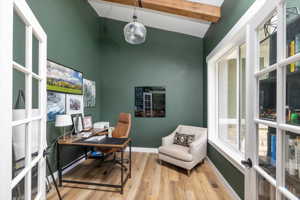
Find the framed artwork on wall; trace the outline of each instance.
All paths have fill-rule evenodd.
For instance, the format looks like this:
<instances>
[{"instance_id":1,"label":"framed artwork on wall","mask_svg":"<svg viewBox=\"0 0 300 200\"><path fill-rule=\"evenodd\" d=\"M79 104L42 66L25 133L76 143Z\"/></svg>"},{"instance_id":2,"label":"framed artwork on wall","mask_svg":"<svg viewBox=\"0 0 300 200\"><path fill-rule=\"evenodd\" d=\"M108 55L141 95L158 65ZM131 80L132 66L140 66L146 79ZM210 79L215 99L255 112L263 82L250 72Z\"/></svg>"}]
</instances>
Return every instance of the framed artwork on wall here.
<instances>
[{"instance_id":1,"label":"framed artwork on wall","mask_svg":"<svg viewBox=\"0 0 300 200\"><path fill-rule=\"evenodd\" d=\"M67 94L66 97L66 113L71 115L72 114L76 114L81 113L81 115L84 111L83 110L83 96L81 95L77 95Z\"/></svg>"},{"instance_id":2,"label":"framed artwork on wall","mask_svg":"<svg viewBox=\"0 0 300 200\"><path fill-rule=\"evenodd\" d=\"M91 80L83 79L83 86L84 102L84 107L88 108L97 106L96 105L96 82Z\"/></svg>"},{"instance_id":3,"label":"framed artwork on wall","mask_svg":"<svg viewBox=\"0 0 300 200\"><path fill-rule=\"evenodd\" d=\"M50 121L54 121L57 114L58 115L65 114L66 110L66 94L53 92L49 91L47 93L47 120Z\"/></svg>"},{"instance_id":4,"label":"framed artwork on wall","mask_svg":"<svg viewBox=\"0 0 300 200\"><path fill-rule=\"evenodd\" d=\"M78 94L82 95L83 93L83 76L82 72L66 67L62 65L49 60L48 59L47 66L47 90L51 91L58 92L73 94Z\"/></svg>"},{"instance_id":5,"label":"framed artwork on wall","mask_svg":"<svg viewBox=\"0 0 300 200\"><path fill-rule=\"evenodd\" d=\"M166 91L165 87L153 87L149 86L147 87L135 87L135 117L147 117L151 118L158 117L162 118L166 116Z\"/></svg>"}]
</instances>

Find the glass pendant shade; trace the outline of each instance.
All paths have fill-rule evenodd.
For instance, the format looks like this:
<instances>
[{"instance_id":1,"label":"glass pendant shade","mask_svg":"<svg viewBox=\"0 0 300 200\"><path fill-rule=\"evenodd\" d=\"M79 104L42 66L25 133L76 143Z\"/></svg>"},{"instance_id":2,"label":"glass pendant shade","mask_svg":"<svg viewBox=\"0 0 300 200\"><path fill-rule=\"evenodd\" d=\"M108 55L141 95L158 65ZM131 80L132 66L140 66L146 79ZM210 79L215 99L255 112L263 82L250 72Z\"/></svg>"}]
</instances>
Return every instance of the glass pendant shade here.
<instances>
[{"instance_id":1,"label":"glass pendant shade","mask_svg":"<svg viewBox=\"0 0 300 200\"><path fill-rule=\"evenodd\" d=\"M141 44L145 42L147 32L145 26L141 23L137 22L137 17L135 16L133 16L133 22L128 23L124 28L124 36L126 41L131 44Z\"/></svg>"}]
</instances>

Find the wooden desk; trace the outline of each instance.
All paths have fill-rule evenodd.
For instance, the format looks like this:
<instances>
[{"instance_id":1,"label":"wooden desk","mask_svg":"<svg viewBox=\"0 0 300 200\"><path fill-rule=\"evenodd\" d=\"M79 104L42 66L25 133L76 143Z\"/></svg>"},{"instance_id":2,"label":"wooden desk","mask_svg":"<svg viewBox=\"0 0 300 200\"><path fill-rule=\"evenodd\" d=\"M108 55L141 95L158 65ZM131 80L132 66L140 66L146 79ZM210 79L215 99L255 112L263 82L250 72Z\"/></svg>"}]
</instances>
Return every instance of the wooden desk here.
<instances>
[{"instance_id":1,"label":"wooden desk","mask_svg":"<svg viewBox=\"0 0 300 200\"><path fill-rule=\"evenodd\" d=\"M105 132L94 131L94 132L91 136L87 138L79 137L71 137L64 139L66 140L62 139L58 140L57 149L57 166L59 181L59 186L61 187L62 186L62 182L71 183L90 185L102 186L107 187L120 188L120 193L123 194L123 190L124 186L129 178L131 178L131 139L129 138L110 138L106 137L103 139L99 141L95 142L85 141L86 139L99 135L106 135L109 133ZM129 146L129 172L128 172L126 177L124 179L124 168L120 166L121 172L121 177L120 184L117 185L100 183L80 181L68 180L62 178L62 171L70 166L79 160L83 158L81 157L64 167L61 167L60 160L60 151L63 146L77 146L86 147L85 159L87 159L88 158L87 153L87 148L91 147L106 148L118 148L121 153L121 165L124 166L124 151L127 146Z\"/></svg>"}]
</instances>

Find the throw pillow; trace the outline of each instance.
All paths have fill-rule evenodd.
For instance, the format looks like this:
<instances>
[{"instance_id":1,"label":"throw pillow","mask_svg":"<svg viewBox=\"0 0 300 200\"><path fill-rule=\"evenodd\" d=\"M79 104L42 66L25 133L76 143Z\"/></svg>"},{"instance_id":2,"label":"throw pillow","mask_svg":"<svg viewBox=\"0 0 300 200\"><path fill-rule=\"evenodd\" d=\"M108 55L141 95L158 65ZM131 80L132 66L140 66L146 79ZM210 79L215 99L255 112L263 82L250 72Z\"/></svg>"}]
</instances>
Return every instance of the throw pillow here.
<instances>
[{"instance_id":1,"label":"throw pillow","mask_svg":"<svg viewBox=\"0 0 300 200\"><path fill-rule=\"evenodd\" d=\"M174 141L173 143L175 144L189 147L189 146L195 139L195 135L185 134L179 133L177 131L174 137Z\"/></svg>"}]
</instances>

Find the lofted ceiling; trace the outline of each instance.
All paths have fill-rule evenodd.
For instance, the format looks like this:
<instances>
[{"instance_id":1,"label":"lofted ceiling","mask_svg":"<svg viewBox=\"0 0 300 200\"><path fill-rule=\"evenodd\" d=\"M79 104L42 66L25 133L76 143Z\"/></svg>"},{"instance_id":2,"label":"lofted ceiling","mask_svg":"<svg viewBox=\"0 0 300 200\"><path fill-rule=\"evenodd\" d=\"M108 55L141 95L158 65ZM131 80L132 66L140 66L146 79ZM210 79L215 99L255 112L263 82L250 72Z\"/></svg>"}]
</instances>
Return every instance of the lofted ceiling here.
<instances>
[{"instance_id":1,"label":"lofted ceiling","mask_svg":"<svg viewBox=\"0 0 300 200\"><path fill-rule=\"evenodd\" d=\"M209 27L212 21L217 21L217 18L207 18L211 17L210 12L210 8L220 7L224 0L190 0L183 3L189 2L187 4L188 6L190 1L193 5L197 5L191 7L192 13L199 4L201 13L199 12L193 15L189 13L183 12L179 12L179 14L175 14L178 10L178 8L171 9L161 9L162 7L155 5L149 5L151 9L143 8L136 8L136 13L138 17L138 21L146 25L146 26L160 29L175 32L181 33L198 37L203 38ZM108 18L121 21L127 22L132 21L133 10L132 0L87 0L100 17ZM156 1L148 0L149 3L150 4ZM208 8L209 11L206 12L205 8ZM174 4L170 4L170 6L174 6ZM210 20L210 21L202 20L204 19ZM148 4L145 3L145 8ZM123 2L121 3L116 3L114 2ZM148 1L144 0L142 2ZM201 15L197 14L200 13Z\"/></svg>"}]
</instances>

